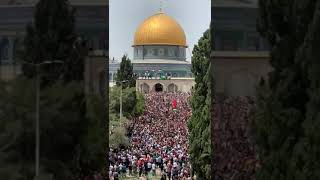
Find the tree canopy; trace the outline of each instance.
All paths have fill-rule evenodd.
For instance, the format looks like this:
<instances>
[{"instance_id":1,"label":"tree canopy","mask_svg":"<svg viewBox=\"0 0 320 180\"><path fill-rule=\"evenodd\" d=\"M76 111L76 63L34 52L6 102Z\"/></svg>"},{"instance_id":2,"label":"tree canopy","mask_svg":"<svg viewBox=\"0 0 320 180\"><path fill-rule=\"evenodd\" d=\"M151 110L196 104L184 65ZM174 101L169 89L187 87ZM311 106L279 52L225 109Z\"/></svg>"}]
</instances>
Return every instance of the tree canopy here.
<instances>
[{"instance_id":1,"label":"tree canopy","mask_svg":"<svg viewBox=\"0 0 320 180\"><path fill-rule=\"evenodd\" d=\"M35 174L35 129L36 73L40 73L41 78L40 89L40 174L52 174L54 180L67 180L78 179L83 175L89 175L96 171L101 171L106 163L106 159L108 131L105 116L105 106L102 98L93 94L84 95L84 57L86 53L82 43L77 41L77 34L75 33L74 16L75 11L67 0L40 0L36 5L33 22L27 26L23 47L19 55L23 65L22 70L22 75L7 83L1 83L0 106L0 177L7 179L33 179ZM37 64L56 60L63 61L63 64L45 64L40 67L40 71L36 71L35 66L29 64Z\"/></svg>"},{"instance_id":2,"label":"tree canopy","mask_svg":"<svg viewBox=\"0 0 320 180\"><path fill-rule=\"evenodd\" d=\"M188 123L189 134L189 149L192 166L195 173L199 179L210 179L211 175L211 113L212 101L211 96L212 94L211 89L213 84L212 79L210 57L211 52L210 39L210 32L208 29L203 35L195 46L193 50L192 63L192 69L191 69L195 76L195 80L196 84L192 93L191 105L192 109L192 116Z\"/></svg>"},{"instance_id":3,"label":"tree canopy","mask_svg":"<svg viewBox=\"0 0 320 180\"><path fill-rule=\"evenodd\" d=\"M296 0L277 1L269 0L259 0L259 10L258 29L262 35L269 41L271 48L270 55L270 63L274 70L269 74L267 81L261 81L258 91L257 98L257 106L253 113L251 124L251 130L258 148L259 157L261 162L261 166L258 170L256 177L258 179L278 180L285 179L292 180L299 179L320 179L318 162L319 160L320 144L318 133L314 130L319 127L320 119L318 115L319 111L319 87L318 83L319 73L319 38L320 22L319 18L320 6L320 1L316 1L308 0L304 1Z\"/></svg>"},{"instance_id":4,"label":"tree canopy","mask_svg":"<svg viewBox=\"0 0 320 180\"><path fill-rule=\"evenodd\" d=\"M75 9L70 4L68 0L57 0L53 1L47 0L41 0L36 4L33 22L27 25L26 30L26 34L23 43L23 47L19 54L21 60L23 65L22 70L24 75L30 78L34 77L36 74L35 66L30 65L29 63L34 64L38 64L47 61L60 61L65 62L62 64L46 64L41 66L41 74L42 80L49 81L58 79L62 79L66 81L83 80L84 62L83 64L85 52L81 43L77 41L77 35L75 32Z\"/></svg>"},{"instance_id":5,"label":"tree canopy","mask_svg":"<svg viewBox=\"0 0 320 180\"><path fill-rule=\"evenodd\" d=\"M133 66L130 59L129 59L127 55L124 55L122 58L120 65L120 67L117 72L115 77L116 83L117 86L121 86L121 82L124 81L128 81L124 83L122 83L122 87L124 88L131 87L135 87L136 82L136 77L133 72Z\"/></svg>"},{"instance_id":6,"label":"tree canopy","mask_svg":"<svg viewBox=\"0 0 320 180\"><path fill-rule=\"evenodd\" d=\"M128 118L132 117L133 116L137 116L143 113L144 109L144 99L143 95L139 92L138 91L137 93L135 88L127 88L123 90L122 91L123 111L123 115ZM120 108L120 87L112 87L110 91L109 92L109 113L111 114L115 114L118 116Z\"/></svg>"},{"instance_id":7,"label":"tree canopy","mask_svg":"<svg viewBox=\"0 0 320 180\"><path fill-rule=\"evenodd\" d=\"M82 96L83 88L81 84L76 82L66 84L59 82L48 88L42 90L40 101L40 163L41 173L54 174L54 179L75 179L83 173L89 173L100 169L104 164L106 145L105 136L107 135L103 118L103 102L97 98L92 97L88 98L87 112L85 117L82 117L86 105L82 99L76 96ZM0 111L1 128L0 139L1 145L0 149L1 157L0 169L1 177L12 177L12 171L1 171L3 165L14 168L17 173L15 175L28 179L32 179L34 175L35 124L35 80L22 77L5 84L1 83L1 87L5 87L1 94Z\"/></svg>"}]
</instances>

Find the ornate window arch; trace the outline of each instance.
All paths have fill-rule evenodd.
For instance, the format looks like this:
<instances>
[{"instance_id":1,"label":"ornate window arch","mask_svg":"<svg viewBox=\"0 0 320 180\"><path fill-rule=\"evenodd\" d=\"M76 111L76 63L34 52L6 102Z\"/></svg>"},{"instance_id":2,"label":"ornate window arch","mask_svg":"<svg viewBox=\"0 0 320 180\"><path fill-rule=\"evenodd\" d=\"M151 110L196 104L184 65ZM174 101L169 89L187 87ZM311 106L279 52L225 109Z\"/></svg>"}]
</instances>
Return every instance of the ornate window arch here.
<instances>
[{"instance_id":1,"label":"ornate window arch","mask_svg":"<svg viewBox=\"0 0 320 180\"><path fill-rule=\"evenodd\" d=\"M168 85L168 92L177 92L178 90L178 86L176 84L172 83Z\"/></svg>"},{"instance_id":2,"label":"ornate window arch","mask_svg":"<svg viewBox=\"0 0 320 180\"><path fill-rule=\"evenodd\" d=\"M9 60L9 39L6 37L2 37L4 38L0 39L0 61L5 61Z\"/></svg>"},{"instance_id":3,"label":"ornate window arch","mask_svg":"<svg viewBox=\"0 0 320 180\"><path fill-rule=\"evenodd\" d=\"M150 87L148 84L144 83L140 86L142 92L145 93L149 93Z\"/></svg>"}]
</instances>

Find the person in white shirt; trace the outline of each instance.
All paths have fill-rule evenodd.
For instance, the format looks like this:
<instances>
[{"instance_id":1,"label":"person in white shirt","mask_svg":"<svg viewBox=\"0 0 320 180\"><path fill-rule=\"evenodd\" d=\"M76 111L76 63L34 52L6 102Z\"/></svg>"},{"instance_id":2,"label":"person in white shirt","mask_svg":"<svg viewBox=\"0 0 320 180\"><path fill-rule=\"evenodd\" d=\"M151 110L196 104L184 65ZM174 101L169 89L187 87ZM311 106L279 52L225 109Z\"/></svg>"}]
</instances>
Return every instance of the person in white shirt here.
<instances>
[{"instance_id":1,"label":"person in white shirt","mask_svg":"<svg viewBox=\"0 0 320 180\"><path fill-rule=\"evenodd\" d=\"M152 164L149 162L148 161L147 166L148 170L147 170L149 173L152 167Z\"/></svg>"},{"instance_id":2,"label":"person in white shirt","mask_svg":"<svg viewBox=\"0 0 320 180\"><path fill-rule=\"evenodd\" d=\"M109 170L109 179L111 179L113 175L113 174L112 170Z\"/></svg>"},{"instance_id":3,"label":"person in white shirt","mask_svg":"<svg viewBox=\"0 0 320 180\"><path fill-rule=\"evenodd\" d=\"M120 174L122 171L123 165L120 163L119 168Z\"/></svg>"},{"instance_id":4,"label":"person in white shirt","mask_svg":"<svg viewBox=\"0 0 320 180\"><path fill-rule=\"evenodd\" d=\"M154 177L156 174L156 164L154 163L152 163L152 173Z\"/></svg>"},{"instance_id":5,"label":"person in white shirt","mask_svg":"<svg viewBox=\"0 0 320 180\"><path fill-rule=\"evenodd\" d=\"M177 165L176 161L174 161L173 166L174 168L178 166Z\"/></svg>"}]
</instances>

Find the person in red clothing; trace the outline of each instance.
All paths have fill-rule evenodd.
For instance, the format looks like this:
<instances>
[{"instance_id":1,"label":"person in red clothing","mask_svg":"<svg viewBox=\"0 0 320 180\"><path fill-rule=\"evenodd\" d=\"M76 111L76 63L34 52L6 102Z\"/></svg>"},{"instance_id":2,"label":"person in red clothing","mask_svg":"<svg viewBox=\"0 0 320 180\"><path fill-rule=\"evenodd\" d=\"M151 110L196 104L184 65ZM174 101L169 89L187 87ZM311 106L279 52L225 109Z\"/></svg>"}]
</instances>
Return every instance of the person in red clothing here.
<instances>
[{"instance_id":1,"label":"person in red clothing","mask_svg":"<svg viewBox=\"0 0 320 180\"><path fill-rule=\"evenodd\" d=\"M136 165L138 166L136 167L140 167L141 163L141 160L140 159L138 160Z\"/></svg>"},{"instance_id":2,"label":"person in red clothing","mask_svg":"<svg viewBox=\"0 0 320 180\"><path fill-rule=\"evenodd\" d=\"M175 98L172 102L172 108L175 113L177 109L177 100Z\"/></svg>"},{"instance_id":3,"label":"person in red clothing","mask_svg":"<svg viewBox=\"0 0 320 180\"><path fill-rule=\"evenodd\" d=\"M172 102L172 105L173 109L176 109L177 104L177 100L175 98Z\"/></svg>"},{"instance_id":4,"label":"person in red clothing","mask_svg":"<svg viewBox=\"0 0 320 180\"><path fill-rule=\"evenodd\" d=\"M178 174L183 174L183 170L188 171L184 175L190 178L189 170L190 171L189 165L190 166L188 154L188 135L187 122L191 115L191 108L188 102L188 94L179 92L179 93L154 92L154 93L145 94L145 109L144 114L137 118L133 118L128 126L131 128L129 137L131 137L130 146L125 149L118 149L115 151L110 151L109 158L112 166L117 166L121 163L128 169L129 167L123 159L129 159L133 164L137 164L136 168L140 174L140 178L150 167L150 162L152 168L152 163L157 160L157 156L160 155L160 167L163 175L167 175L166 171L169 172L171 176L177 172L173 173L175 165L179 163L179 167ZM165 165L170 161L169 168ZM112 170L111 173L111 178L115 172ZM173 108L177 108L177 112L174 112Z\"/></svg>"},{"instance_id":5,"label":"person in red clothing","mask_svg":"<svg viewBox=\"0 0 320 180\"><path fill-rule=\"evenodd\" d=\"M137 165L139 173L139 177L141 177L143 169L143 162L140 158L137 162Z\"/></svg>"}]
</instances>

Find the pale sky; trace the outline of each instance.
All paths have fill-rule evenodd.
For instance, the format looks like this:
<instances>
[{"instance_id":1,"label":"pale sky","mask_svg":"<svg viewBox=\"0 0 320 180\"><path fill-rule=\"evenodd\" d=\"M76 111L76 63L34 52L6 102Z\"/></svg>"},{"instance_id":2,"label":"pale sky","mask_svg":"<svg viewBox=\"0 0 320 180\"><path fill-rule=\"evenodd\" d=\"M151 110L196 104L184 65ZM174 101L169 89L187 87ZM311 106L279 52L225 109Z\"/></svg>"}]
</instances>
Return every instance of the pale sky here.
<instances>
[{"instance_id":1,"label":"pale sky","mask_svg":"<svg viewBox=\"0 0 320 180\"><path fill-rule=\"evenodd\" d=\"M109 49L109 55L110 59L114 58L120 61L122 56L126 53L131 60L133 57L133 50L132 46L135 32L139 25L146 19L159 11L161 0L109 0ZM211 0L163 0L163 12L175 19L182 27L185 32L187 40L187 44L189 47L189 51L187 48L187 60L190 61L192 50L195 44L197 44L198 40L209 27L211 18Z\"/></svg>"}]
</instances>

